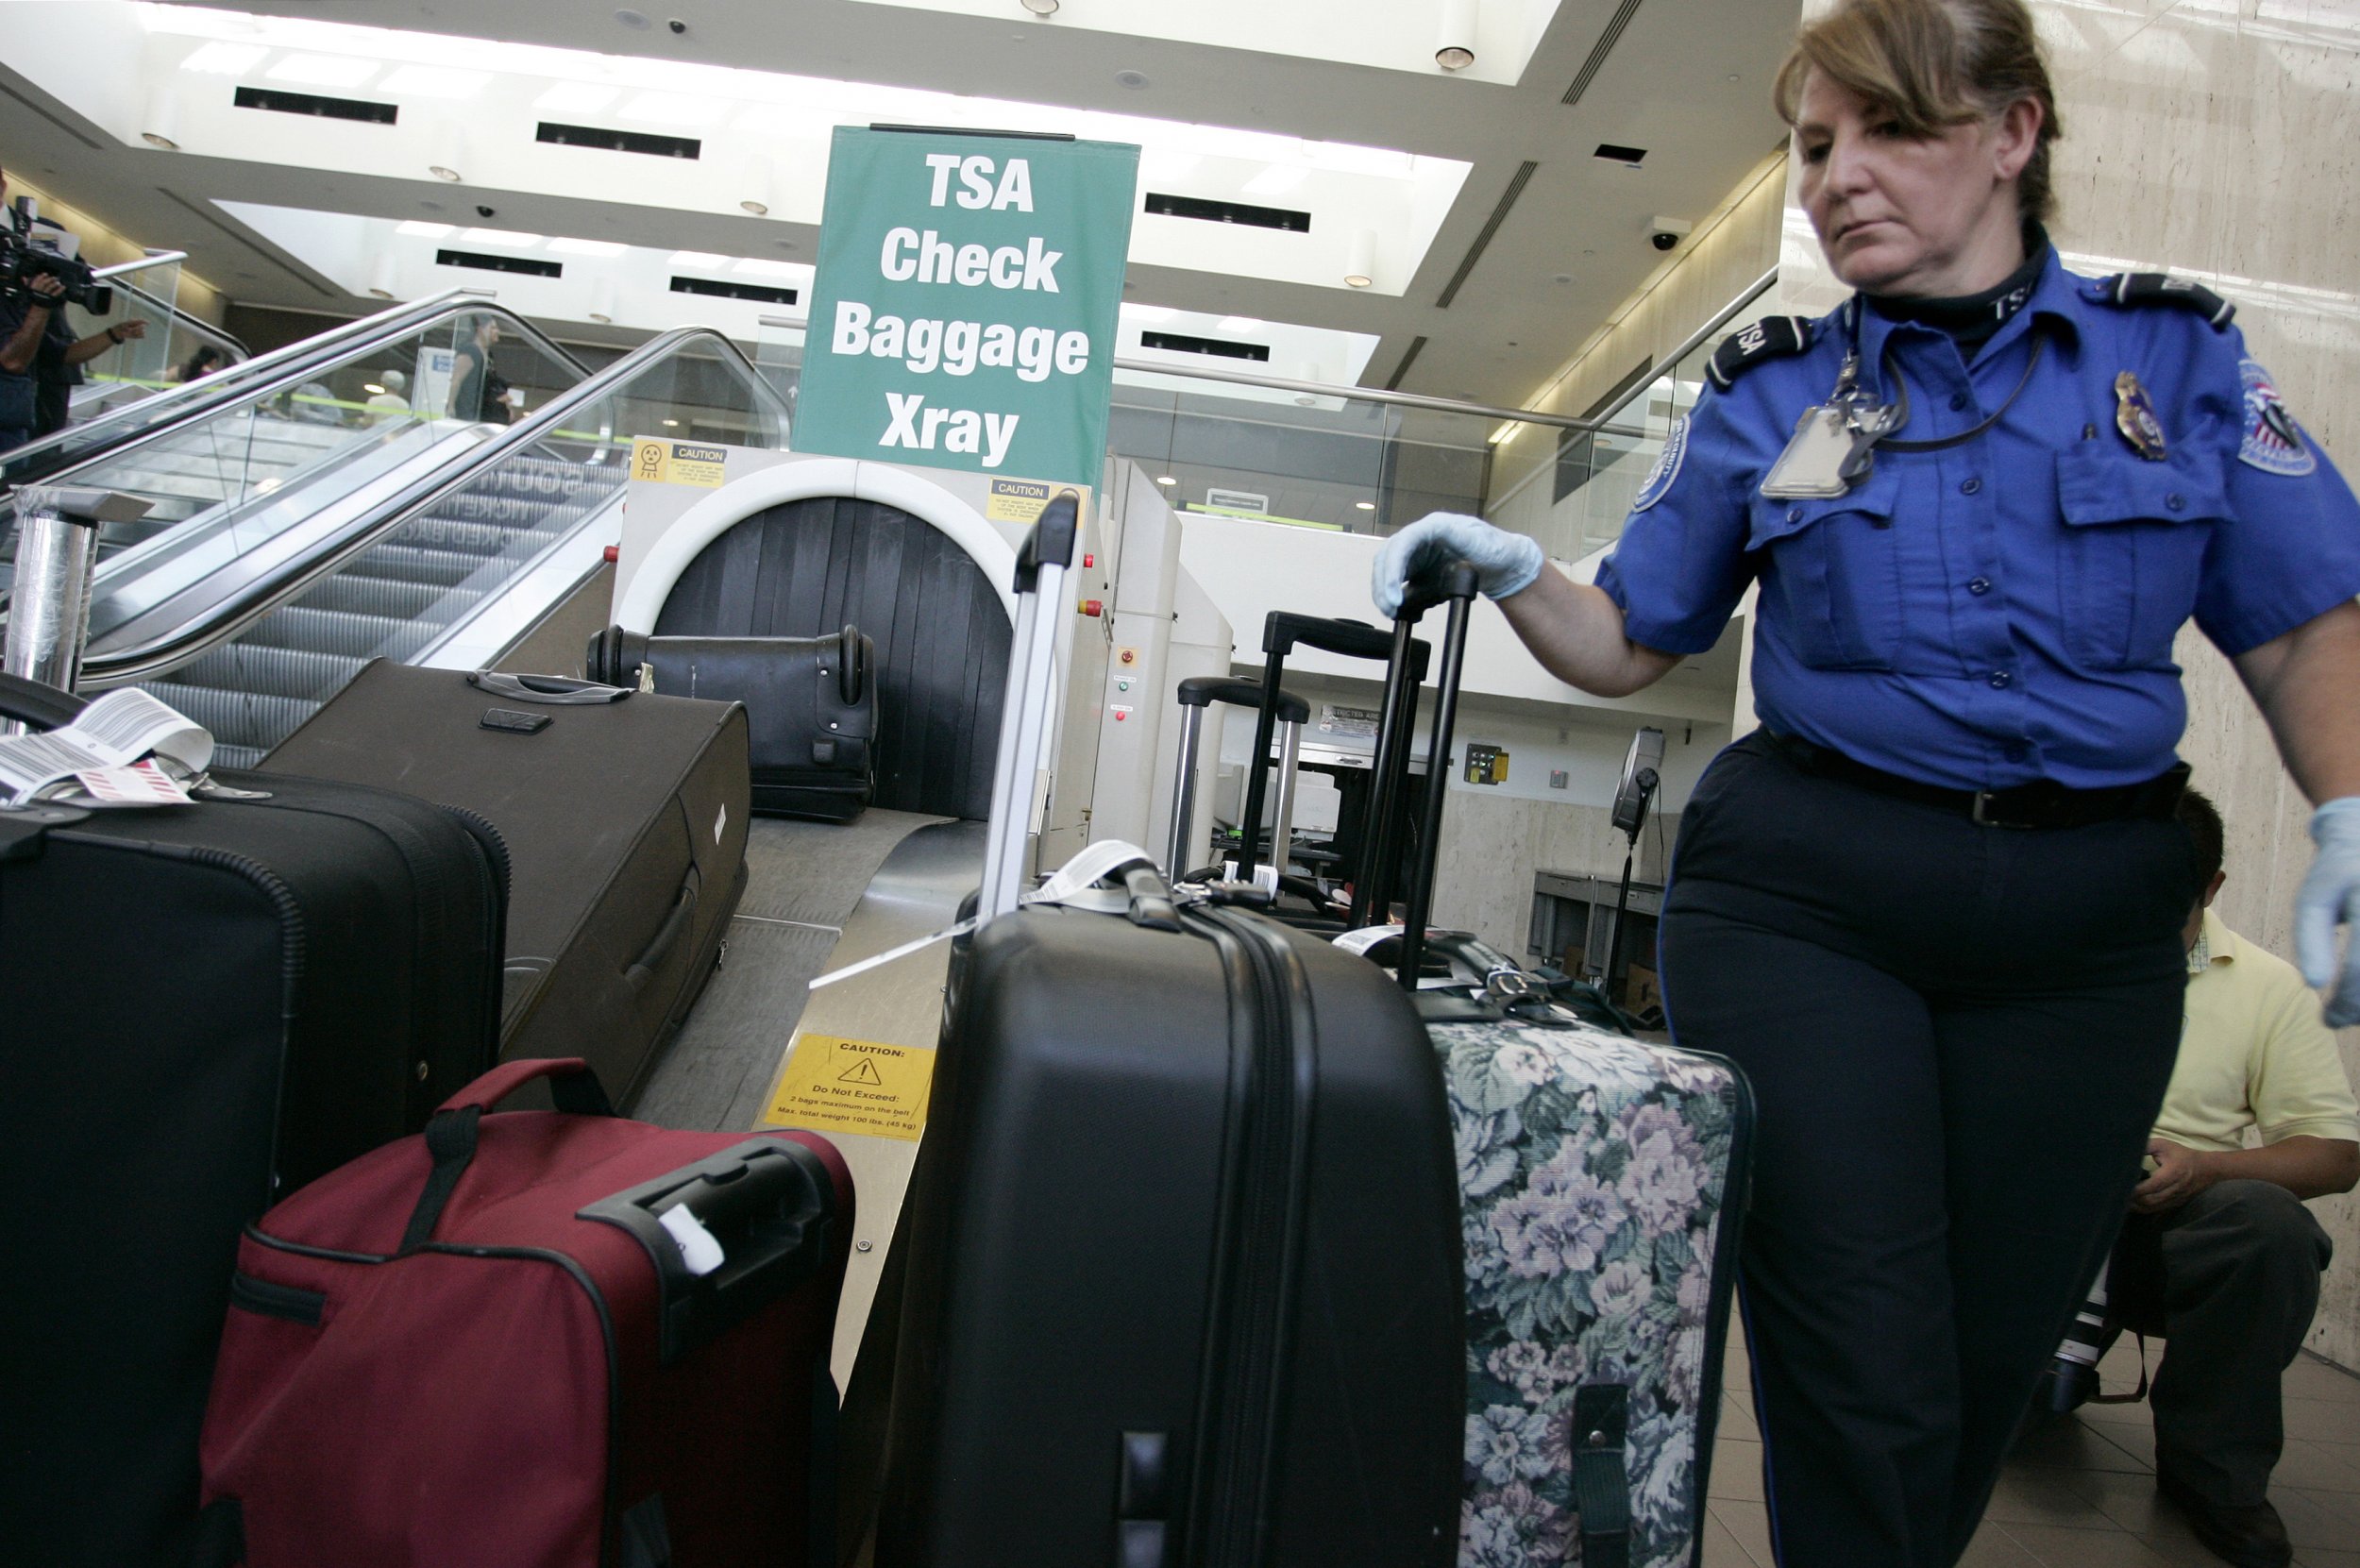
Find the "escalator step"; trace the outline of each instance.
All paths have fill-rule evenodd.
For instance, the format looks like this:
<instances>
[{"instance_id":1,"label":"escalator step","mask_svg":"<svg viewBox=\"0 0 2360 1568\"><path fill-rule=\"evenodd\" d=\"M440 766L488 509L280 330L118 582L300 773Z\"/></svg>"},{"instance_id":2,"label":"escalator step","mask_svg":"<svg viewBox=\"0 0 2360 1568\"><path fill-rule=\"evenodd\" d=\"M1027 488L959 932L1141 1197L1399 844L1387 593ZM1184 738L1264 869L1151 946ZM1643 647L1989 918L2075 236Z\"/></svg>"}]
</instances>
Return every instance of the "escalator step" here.
<instances>
[{"instance_id":1,"label":"escalator step","mask_svg":"<svg viewBox=\"0 0 2360 1568\"><path fill-rule=\"evenodd\" d=\"M406 619L424 615L450 591L448 585L378 575L357 575L346 570L331 577L305 594L300 602L306 608L357 612Z\"/></svg>"},{"instance_id":2,"label":"escalator step","mask_svg":"<svg viewBox=\"0 0 2360 1568\"><path fill-rule=\"evenodd\" d=\"M322 705L319 701L280 696L260 695L203 685L187 684L170 679L145 683L145 690L209 731L219 745L268 749L295 729Z\"/></svg>"},{"instance_id":3,"label":"escalator step","mask_svg":"<svg viewBox=\"0 0 2360 1568\"><path fill-rule=\"evenodd\" d=\"M173 679L188 685L220 688L267 696L323 700L356 676L366 662L362 658L293 648L263 646L241 640L214 649L173 672Z\"/></svg>"},{"instance_id":4,"label":"escalator step","mask_svg":"<svg viewBox=\"0 0 2360 1568\"><path fill-rule=\"evenodd\" d=\"M420 650L441 628L429 622L339 611L312 609L298 604L278 609L255 623L244 636L253 644L363 658L381 656L404 660Z\"/></svg>"},{"instance_id":5,"label":"escalator step","mask_svg":"<svg viewBox=\"0 0 2360 1568\"><path fill-rule=\"evenodd\" d=\"M487 559L478 554L435 549L401 543L389 542L371 548L346 565L339 576L357 576L396 582L455 586L485 568Z\"/></svg>"}]
</instances>

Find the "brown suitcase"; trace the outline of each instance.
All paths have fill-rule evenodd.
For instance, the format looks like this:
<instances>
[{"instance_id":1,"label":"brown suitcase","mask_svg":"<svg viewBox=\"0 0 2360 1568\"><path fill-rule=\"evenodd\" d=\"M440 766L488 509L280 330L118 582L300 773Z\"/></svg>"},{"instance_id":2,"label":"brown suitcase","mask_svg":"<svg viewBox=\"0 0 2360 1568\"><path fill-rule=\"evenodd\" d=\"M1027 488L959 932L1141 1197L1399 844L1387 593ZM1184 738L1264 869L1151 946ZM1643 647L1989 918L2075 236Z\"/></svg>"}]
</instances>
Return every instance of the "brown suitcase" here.
<instances>
[{"instance_id":1,"label":"brown suitcase","mask_svg":"<svg viewBox=\"0 0 2360 1568\"><path fill-rule=\"evenodd\" d=\"M622 1104L639 1088L712 972L744 886L750 782L748 723L742 705L611 689L550 677L519 677L417 668L377 660L263 761L261 770L375 784L480 814L506 839L512 867L501 1056L584 1056Z\"/></svg>"}]
</instances>

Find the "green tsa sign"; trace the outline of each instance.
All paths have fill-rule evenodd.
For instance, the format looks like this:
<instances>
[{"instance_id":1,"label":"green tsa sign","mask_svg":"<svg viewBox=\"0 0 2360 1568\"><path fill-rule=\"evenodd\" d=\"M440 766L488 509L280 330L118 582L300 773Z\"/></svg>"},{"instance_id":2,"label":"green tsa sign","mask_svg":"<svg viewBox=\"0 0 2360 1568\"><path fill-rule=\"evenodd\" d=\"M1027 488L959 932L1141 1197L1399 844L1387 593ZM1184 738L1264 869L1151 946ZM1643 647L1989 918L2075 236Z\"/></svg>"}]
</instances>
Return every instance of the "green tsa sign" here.
<instances>
[{"instance_id":1,"label":"green tsa sign","mask_svg":"<svg viewBox=\"0 0 2360 1568\"><path fill-rule=\"evenodd\" d=\"M1103 470L1114 345L1135 194L1138 147L1122 144L941 131L838 128L834 133L793 445L802 450L1094 485Z\"/></svg>"}]
</instances>

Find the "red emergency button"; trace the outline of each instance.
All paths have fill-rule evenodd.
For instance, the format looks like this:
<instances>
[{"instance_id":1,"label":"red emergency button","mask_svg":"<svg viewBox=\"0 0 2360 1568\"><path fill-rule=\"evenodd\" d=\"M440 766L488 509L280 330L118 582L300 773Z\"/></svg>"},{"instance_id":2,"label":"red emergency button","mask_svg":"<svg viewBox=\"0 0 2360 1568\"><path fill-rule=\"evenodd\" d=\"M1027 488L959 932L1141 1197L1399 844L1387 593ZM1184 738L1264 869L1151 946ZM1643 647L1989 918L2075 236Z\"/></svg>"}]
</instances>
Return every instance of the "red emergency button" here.
<instances>
[{"instance_id":1,"label":"red emergency button","mask_svg":"<svg viewBox=\"0 0 2360 1568\"><path fill-rule=\"evenodd\" d=\"M1080 615L1096 618L1102 615L1103 606L1101 600L1094 599L1083 599L1077 608Z\"/></svg>"},{"instance_id":2,"label":"red emergency button","mask_svg":"<svg viewBox=\"0 0 2360 1568\"><path fill-rule=\"evenodd\" d=\"M1094 567L1094 553L1086 552L1083 557L1083 565L1086 569Z\"/></svg>"},{"instance_id":3,"label":"red emergency button","mask_svg":"<svg viewBox=\"0 0 2360 1568\"><path fill-rule=\"evenodd\" d=\"M1137 654L1135 649L1125 649L1120 653L1120 662L1127 666L1136 663Z\"/></svg>"},{"instance_id":4,"label":"red emergency button","mask_svg":"<svg viewBox=\"0 0 2360 1568\"><path fill-rule=\"evenodd\" d=\"M604 548L603 558L606 563L613 564L618 562L619 550L619 546L611 545Z\"/></svg>"}]
</instances>

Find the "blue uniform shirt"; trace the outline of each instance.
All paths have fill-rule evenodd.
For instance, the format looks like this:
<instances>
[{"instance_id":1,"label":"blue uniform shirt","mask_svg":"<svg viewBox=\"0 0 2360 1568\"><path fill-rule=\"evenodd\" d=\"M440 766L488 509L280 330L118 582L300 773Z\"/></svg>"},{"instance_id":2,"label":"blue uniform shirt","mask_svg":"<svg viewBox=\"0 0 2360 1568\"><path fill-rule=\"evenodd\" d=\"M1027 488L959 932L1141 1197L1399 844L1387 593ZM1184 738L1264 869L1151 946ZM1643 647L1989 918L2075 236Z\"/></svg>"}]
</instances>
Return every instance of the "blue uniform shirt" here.
<instances>
[{"instance_id":1,"label":"blue uniform shirt","mask_svg":"<svg viewBox=\"0 0 2360 1568\"><path fill-rule=\"evenodd\" d=\"M1843 310L1818 321L1803 353L1753 365L1725 392L1708 391L1673 440L1597 578L1639 645L1685 655L1711 648L1750 580L1762 582L1752 681L1762 723L1899 774L1960 789L2002 788L2044 778L2077 788L2138 782L2169 768L2186 718L2173 636L2190 615L2225 654L2243 654L2360 594L2360 504L2322 450L2294 430L2238 332L2188 309L2113 304L2103 284L2065 271L2051 249L2031 297L1967 363L1947 333L1861 311L1862 382L1887 402L1886 346L1907 382L1911 416L1895 440L1930 440L1968 430L2004 404L2024 375L2036 329L2048 342L2021 396L1991 430L1957 447L1922 454L1879 449L1870 475L1839 498L1765 498L1759 488L1804 410L1832 394L1847 342ZM2164 456L2150 461L2117 429L2116 376L2129 370L2145 389L2163 435Z\"/></svg>"}]
</instances>

